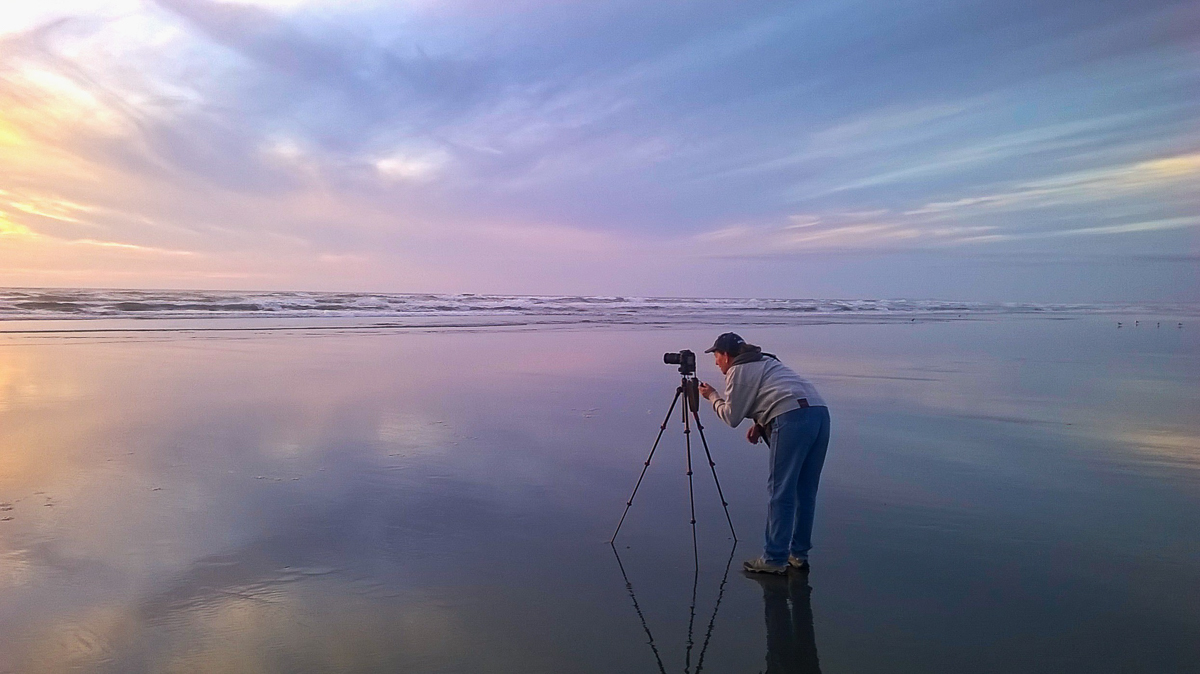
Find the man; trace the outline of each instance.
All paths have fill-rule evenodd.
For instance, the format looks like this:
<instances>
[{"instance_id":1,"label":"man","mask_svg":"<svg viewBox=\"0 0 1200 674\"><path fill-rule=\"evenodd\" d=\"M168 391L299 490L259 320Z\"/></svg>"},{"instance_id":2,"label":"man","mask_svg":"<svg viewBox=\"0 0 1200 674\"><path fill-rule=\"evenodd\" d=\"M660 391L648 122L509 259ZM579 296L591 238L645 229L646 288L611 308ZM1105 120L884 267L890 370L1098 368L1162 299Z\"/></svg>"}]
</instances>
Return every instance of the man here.
<instances>
[{"instance_id":1,"label":"man","mask_svg":"<svg viewBox=\"0 0 1200 674\"><path fill-rule=\"evenodd\" d=\"M770 448L769 502L763 557L744 562L744 569L752 572L785 574L789 567L807 571L817 488L827 449L830 425L828 408L813 385L782 364L777 358L746 342L738 335L730 332L720 335L709 350L726 380L723 397L708 383L700 383L700 394L711 402L716 415L732 427L737 427L743 419L750 418L754 423L747 432L747 440L754 445L762 438Z\"/></svg>"}]
</instances>

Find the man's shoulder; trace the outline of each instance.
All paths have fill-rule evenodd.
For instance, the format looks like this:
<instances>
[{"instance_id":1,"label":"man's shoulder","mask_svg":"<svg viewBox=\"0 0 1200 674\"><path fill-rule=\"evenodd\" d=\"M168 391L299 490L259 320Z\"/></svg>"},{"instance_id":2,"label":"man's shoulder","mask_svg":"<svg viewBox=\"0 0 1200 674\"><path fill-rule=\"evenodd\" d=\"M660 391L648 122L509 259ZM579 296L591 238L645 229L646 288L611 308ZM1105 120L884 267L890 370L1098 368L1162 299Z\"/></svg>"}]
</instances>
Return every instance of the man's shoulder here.
<instances>
[{"instance_id":1,"label":"man's shoulder","mask_svg":"<svg viewBox=\"0 0 1200 674\"><path fill-rule=\"evenodd\" d=\"M734 377L735 375L744 377L753 373L760 372L765 368L764 358L763 360L735 364L731 365L727 372L726 376L730 378Z\"/></svg>"},{"instance_id":2,"label":"man's shoulder","mask_svg":"<svg viewBox=\"0 0 1200 674\"><path fill-rule=\"evenodd\" d=\"M795 371L775 358L764 358L761 362L764 370L773 374L799 376Z\"/></svg>"}]
</instances>

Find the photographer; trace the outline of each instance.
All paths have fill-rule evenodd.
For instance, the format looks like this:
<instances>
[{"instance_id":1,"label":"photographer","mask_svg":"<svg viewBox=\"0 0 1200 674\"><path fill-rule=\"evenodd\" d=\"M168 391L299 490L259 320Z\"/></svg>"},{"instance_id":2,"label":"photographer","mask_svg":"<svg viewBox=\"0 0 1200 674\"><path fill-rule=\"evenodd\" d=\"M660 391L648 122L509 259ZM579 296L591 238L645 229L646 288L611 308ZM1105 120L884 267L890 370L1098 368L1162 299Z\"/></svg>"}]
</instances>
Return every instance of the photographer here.
<instances>
[{"instance_id":1,"label":"photographer","mask_svg":"<svg viewBox=\"0 0 1200 674\"><path fill-rule=\"evenodd\" d=\"M762 438L770 448L769 503L763 556L743 563L746 571L783 574L791 567L807 571L817 487L827 450L830 425L828 409L813 385L782 364L774 355L761 352L761 348L747 343L735 333L726 333L719 336L711 348L717 366L726 377L724 397L708 384L700 383L699 393L712 403L716 415L732 427L737 427L743 419L750 418L754 422L747 434L747 440L755 445Z\"/></svg>"}]
</instances>

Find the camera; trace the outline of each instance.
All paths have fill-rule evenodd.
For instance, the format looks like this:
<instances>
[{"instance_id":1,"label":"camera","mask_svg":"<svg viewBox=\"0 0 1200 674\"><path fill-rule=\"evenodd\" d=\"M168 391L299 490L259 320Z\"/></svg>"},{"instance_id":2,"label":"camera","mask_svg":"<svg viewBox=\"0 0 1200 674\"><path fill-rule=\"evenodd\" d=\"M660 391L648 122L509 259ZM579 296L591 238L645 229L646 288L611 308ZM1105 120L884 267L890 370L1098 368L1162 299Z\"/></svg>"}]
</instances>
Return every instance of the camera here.
<instances>
[{"instance_id":1,"label":"camera","mask_svg":"<svg viewBox=\"0 0 1200 674\"><path fill-rule=\"evenodd\" d=\"M687 375L695 373L696 369L696 358L694 352L687 350L682 350L679 352L671 352L665 353L663 359L665 364L678 365L680 373Z\"/></svg>"}]
</instances>

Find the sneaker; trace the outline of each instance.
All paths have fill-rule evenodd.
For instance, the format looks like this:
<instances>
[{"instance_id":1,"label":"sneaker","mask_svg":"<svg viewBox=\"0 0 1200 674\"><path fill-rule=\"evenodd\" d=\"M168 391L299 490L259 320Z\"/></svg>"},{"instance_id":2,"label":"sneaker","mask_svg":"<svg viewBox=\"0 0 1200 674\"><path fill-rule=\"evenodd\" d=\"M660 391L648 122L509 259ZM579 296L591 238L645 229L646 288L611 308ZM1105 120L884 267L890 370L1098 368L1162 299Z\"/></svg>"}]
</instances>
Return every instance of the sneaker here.
<instances>
[{"instance_id":1,"label":"sneaker","mask_svg":"<svg viewBox=\"0 0 1200 674\"><path fill-rule=\"evenodd\" d=\"M760 557L754 559L745 561L743 565L745 571L757 573L767 573L779 575L785 575L789 568L787 564L781 565L772 564Z\"/></svg>"},{"instance_id":2,"label":"sneaker","mask_svg":"<svg viewBox=\"0 0 1200 674\"><path fill-rule=\"evenodd\" d=\"M802 571L808 571L810 567L809 561L805 558L801 558L794 555L790 555L788 561L788 565L792 568Z\"/></svg>"}]
</instances>

